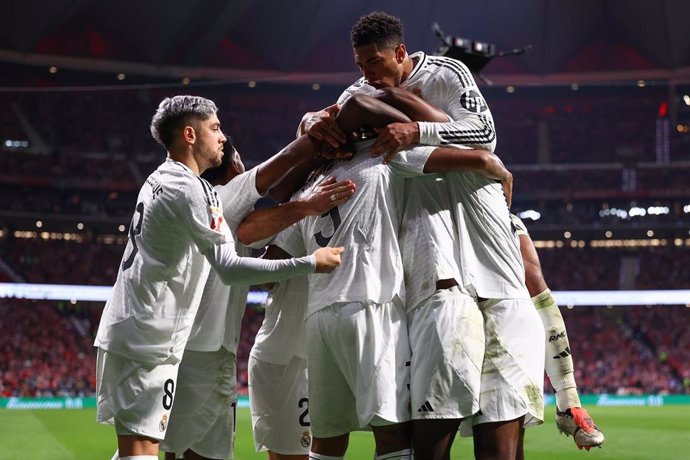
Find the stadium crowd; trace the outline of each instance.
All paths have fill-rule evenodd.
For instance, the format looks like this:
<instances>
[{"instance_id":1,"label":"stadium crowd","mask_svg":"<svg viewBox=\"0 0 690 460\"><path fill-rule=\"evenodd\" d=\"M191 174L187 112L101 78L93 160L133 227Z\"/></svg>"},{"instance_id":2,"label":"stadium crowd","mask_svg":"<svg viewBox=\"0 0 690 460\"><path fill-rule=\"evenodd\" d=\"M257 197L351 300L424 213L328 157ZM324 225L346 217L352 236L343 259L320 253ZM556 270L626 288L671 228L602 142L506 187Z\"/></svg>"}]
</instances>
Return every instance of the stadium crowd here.
<instances>
[{"instance_id":1,"label":"stadium crowd","mask_svg":"<svg viewBox=\"0 0 690 460\"><path fill-rule=\"evenodd\" d=\"M652 308L637 306L612 308L590 307L562 308L569 335L576 371L576 379L581 394L690 394L690 340L684 326L690 321L690 308L657 306ZM102 304L78 302L75 306L68 302L0 299L0 310L3 320L0 324L0 393L3 397L18 396L93 396L95 392L95 350L93 346L93 336L97 330ZM247 394L247 362L253 341L263 319L263 310L250 304L243 319L242 333L238 350L238 386L240 394ZM549 384L544 387L551 392Z\"/></svg>"}]
</instances>

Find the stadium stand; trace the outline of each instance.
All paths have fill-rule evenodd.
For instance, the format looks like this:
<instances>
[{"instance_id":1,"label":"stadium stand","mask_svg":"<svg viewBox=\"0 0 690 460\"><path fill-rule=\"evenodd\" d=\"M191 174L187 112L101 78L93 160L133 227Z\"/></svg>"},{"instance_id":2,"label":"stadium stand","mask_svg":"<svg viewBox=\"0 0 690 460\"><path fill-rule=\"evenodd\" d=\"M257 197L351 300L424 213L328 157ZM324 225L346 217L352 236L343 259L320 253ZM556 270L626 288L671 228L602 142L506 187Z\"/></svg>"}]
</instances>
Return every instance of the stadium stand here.
<instances>
[{"instance_id":1,"label":"stadium stand","mask_svg":"<svg viewBox=\"0 0 690 460\"><path fill-rule=\"evenodd\" d=\"M669 139L659 138L657 124L667 121L658 111L667 93L665 88L556 88L522 88L511 95L498 87L483 90L492 108L499 135L497 151L515 174L514 212L539 212L539 220L524 219L539 248L544 274L553 290L638 289L690 289L690 269L685 261L690 260L690 135L674 131ZM163 152L151 139L147 127L156 102L172 93L189 92L213 98L220 108L220 119L249 167L275 153L294 137L296 122L305 111L325 106L337 98L340 87L302 88L262 84L248 92L245 85L96 92L0 92L0 136L0 257L14 275L0 270L0 282L23 280L32 283L111 285L118 269L139 184L163 160ZM690 338L684 330L690 315L689 308L632 306L625 308L579 307L565 312L581 393L690 393ZM95 354L92 345L102 304L0 299L0 395L93 395ZM245 316L239 351L238 376L241 392L246 390L246 359L264 314L250 305ZM669 158L659 158L659 146L668 142Z\"/></svg>"}]
</instances>

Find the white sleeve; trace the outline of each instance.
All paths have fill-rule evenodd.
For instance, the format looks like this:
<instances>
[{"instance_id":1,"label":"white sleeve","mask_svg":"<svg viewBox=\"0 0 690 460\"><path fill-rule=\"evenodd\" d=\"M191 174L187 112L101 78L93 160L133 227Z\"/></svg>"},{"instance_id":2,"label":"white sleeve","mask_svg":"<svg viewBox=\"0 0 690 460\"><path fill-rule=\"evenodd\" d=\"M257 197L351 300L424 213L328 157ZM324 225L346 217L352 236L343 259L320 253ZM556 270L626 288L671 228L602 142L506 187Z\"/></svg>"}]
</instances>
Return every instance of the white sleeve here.
<instances>
[{"instance_id":1,"label":"white sleeve","mask_svg":"<svg viewBox=\"0 0 690 460\"><path fill-rule=\"evenodd\" d=\"M192 239L201 252L216 244L222 244L231 240L228 228L224 221L221 202L217 194L210 184L198 176L195 180L191 180L187 182L184 189L179 191L174 201L170 203L175 215L180 217L181 221L189 232Z\"/></svg>"},{"instance_id":2,"label":"white sleeve","mask_svg":"<svg viewBox=\"0 0 690 460\"><path fill-rule=\"evenodd\" d=\"M258 168L254 168L235 177L224 185L214 187L223 203L223 214L231 231L234 233L242 220L252 211L257 201L262 198L256 188L256 176Z\"/></svg>"},{"instance_id":3,"label":"white sleeve","mask_svg":"<svg viewBox=\"0 0 690 460\"><path fill-rule=\"evenodd\" d=\"M435 82L434 91L440 93L441 99L447 101L447 106L441 108L453 121L443 123L439 122L418 122L420 134L420 144L435 145L441 145L454 144L494 151L496 144L496 134L492 116L487 104L469 71L462 63L456 62L452 65L457 66L457 72L448 72Z\"/></svg>"},{"instance_id":4,"label":"white sleeve","mask_svg":"<svg viewBox=\"0 0 690 460\"><path fill-rule=\"evenodd\" d=\"M214 245L207 249L204 254L218 275L225 284L238 285L244 285L259 284L277 281L290 277L314 273L316 266L316 257L312 255L292 259L272 260L237 256L234 243L226 243Z\"/></svg>"}]
</instances>

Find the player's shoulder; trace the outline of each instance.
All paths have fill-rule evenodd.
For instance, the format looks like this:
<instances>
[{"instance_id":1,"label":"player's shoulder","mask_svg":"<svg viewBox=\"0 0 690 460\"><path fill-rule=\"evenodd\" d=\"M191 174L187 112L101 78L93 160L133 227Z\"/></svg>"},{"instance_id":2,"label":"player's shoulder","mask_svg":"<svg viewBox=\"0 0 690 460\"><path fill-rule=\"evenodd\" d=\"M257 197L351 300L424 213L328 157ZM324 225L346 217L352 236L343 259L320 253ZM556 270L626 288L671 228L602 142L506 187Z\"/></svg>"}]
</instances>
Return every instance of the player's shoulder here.
<instances>
[{"instance_id":1,"label":"player's shoulder","mask_svg":"<svg viewBox=\"0 0 690 460\"><path fill-rule=\"evenodd\" d=\"M460 82L464 86L475 86L474 78L466 65L458 60L443 56L436 56L424 55L419 70L420 74L435 75L445 79L452 80Z\"/></svg>"},{"instance_id":2,"label":"player's shoulder","mask_svg":"<svg viewBox=\"0 0 690 460\"><path fill-rule=\"evenodd\" d=\"M165 163L160 166L157 171L160 175L161 181L169 193L170 198L184 205L204 204L209 207L221 207L219 196L211 184L201 177L197 175L186 166L181 163L168 159Z\"/></svg>"},{"instance_id":3,"label":"player's shoulder","mask_svg":"<svg viewBox=\"0 0 690 460\"><path fill-rule=\"evenodd\" d=\"M368 94L376 90L375 88L368 84L368 81L363 77L362 77L345 89L336 102L341 105L345 102L354 94Z\"/></svg>"}]
</instances>

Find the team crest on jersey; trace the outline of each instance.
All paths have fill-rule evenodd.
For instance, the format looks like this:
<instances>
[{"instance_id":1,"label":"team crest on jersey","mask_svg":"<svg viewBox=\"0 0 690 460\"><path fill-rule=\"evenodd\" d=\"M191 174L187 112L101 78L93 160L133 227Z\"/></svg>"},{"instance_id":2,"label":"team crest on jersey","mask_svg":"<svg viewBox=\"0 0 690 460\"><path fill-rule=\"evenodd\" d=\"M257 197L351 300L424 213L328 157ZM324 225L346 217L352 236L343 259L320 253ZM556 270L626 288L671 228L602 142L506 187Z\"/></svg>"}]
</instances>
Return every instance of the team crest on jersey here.
<instances>
[{"instance_id":1,"label":"team crest on jersey","mask_svg":"<svg viewBox=\"0 0 690 460\"><path fill-rule=\"evenodd\" d=\"M309 432L308 431L304 431L301 437L300 443L303 448L307 448L310 446L311 442L311 437Z\"/></svg>"},{"instance_id":2,"label":"team crest on jersey","mask_svg":"<svg viewBox=\"0 0 690 460\"><path fill-rule=\"evenodd\" d=\"M488 108L483 98L476 90L470 90L461 95L460 100L462 107L473 113L481 113L487 110Z\"/></svg>"},{"instance_id":3,"label":"team crest on jersey","mask_svg":"<svg viewBox=\"0 0 690 460\"><path fill-rule=\"evenodd\" d=\"M161 432L165 432L167 428L168 422L168 418L167 414L164 414L162 417L160 422L159 423L159 429Z\"/></svg>"},{"instance_id":4,"label":"team crest on jersey","mask_svg":"<svg viewBox=\"0 0 690 460\"><path fill-rule=\"evenodd\" d=\"M222 209L218 207L210 207L211 217L210 228L215 231L220 232L221 227L223 222L223 218Z\"/></svg>"}]
</instances>

